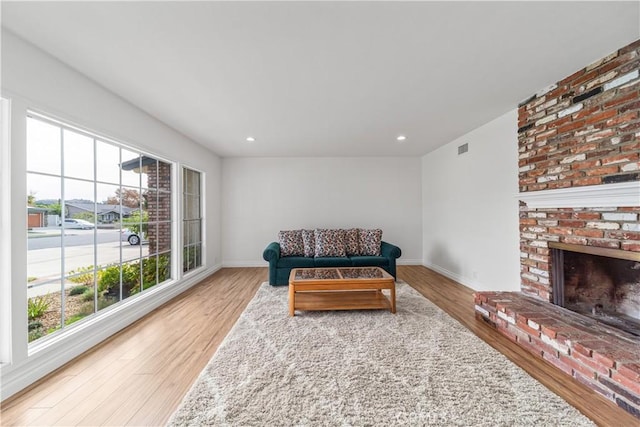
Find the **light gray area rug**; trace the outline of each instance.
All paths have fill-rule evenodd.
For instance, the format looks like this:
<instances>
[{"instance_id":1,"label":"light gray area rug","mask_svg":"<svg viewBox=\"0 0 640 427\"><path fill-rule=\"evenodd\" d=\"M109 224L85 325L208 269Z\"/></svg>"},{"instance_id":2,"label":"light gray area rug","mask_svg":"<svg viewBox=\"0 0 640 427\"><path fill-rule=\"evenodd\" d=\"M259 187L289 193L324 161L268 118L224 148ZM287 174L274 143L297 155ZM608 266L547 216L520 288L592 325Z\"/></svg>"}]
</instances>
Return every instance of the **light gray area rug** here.
<instances>
[{"instance_id":1,"label":"light gray area rug","mask_svg":"<svg viewBox=\"0 0 640 427\"><path fill-rule=\"evenodd\" d=\"M169 425L288 426L438 425L457 426L588 426L594 425L578 411L534 379L406 284L400 282L397 287L397 315L384 311L303 312L292 318L288 316L288 287L272 287L265 283L260 288L170 420Z\"/></svg>"}]
</instances>

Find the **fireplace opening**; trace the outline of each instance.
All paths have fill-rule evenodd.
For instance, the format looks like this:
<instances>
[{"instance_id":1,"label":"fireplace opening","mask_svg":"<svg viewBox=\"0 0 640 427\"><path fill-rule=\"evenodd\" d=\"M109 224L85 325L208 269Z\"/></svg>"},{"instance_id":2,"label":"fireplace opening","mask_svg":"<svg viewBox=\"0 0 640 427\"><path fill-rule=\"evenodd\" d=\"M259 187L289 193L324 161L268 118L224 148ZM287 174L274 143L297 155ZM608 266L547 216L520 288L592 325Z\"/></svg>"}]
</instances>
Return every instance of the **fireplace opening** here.
<instances>
[{"instance_id":1,"label":"fireplace opening","mask_svg":"<svg viewBox=\"0 0 640 427\"><path fill-rule=\"evenodd\" d=\"M621 250L587 247L575 245L555 244L552 248L551 264L553 303L640 337L640 254Z\"/></svg>"}]
</instances>

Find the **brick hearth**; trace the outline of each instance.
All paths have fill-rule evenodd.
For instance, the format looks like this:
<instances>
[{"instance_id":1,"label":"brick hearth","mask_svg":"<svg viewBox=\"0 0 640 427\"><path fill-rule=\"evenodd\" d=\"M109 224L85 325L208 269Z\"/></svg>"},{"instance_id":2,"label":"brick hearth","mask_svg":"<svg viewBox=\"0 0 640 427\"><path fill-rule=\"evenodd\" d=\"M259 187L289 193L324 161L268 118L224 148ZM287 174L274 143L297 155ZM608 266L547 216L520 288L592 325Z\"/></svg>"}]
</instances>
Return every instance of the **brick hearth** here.
<instances>
[{"instance_id":1,"label":"brick hearth","mask_svg":"<svg viewBox=\"0 0 640 427\"><path fill-rule=\"evenodd\" d=\"M525 295L519 292L480 292L475 294L476 316L495 327L498 331L536 356L541 357L572 377L609 399L640 419L640 338L616 329L609 327L589 318L554 305Z\"/></svg>"},{"instance_id":2,"label":"brick hearth","mask_svg":"<svg viewBox=\"0 0 640 427\"><path fill-rule=\"evenodd\" d=\"M476 315L496 327L498 331L528 350L640 418L640 338L598 323L594 320L553 305L552 260L550 256L550 242L640 252L640 186L636 186L640 178L640 39L546 88L520 104L518 111L519 183L521 197L520 212L520 247L521 293L477 292L476 297ZM631 198L611 199L601 205L576 199L576 195L597 189L608 195L622 186L631 188ZM553 201L545 205L532 201L548 198Z\"/></svg>"}]
</instances>

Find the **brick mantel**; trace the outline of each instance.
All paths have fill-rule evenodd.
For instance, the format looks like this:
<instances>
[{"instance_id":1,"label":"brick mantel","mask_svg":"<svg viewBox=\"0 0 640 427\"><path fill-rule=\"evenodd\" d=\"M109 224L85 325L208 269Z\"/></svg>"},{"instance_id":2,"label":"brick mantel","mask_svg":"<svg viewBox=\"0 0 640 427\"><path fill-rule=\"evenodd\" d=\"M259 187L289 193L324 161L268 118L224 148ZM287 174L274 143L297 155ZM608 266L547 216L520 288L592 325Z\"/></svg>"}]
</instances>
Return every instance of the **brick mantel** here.
<instances>
[{"instance_id":1,"label":"brick mantel","mask_svg":"<svg viewBox=\"0 0 640 427\"><path fill-rule=\"evenodd\" d=\"M640 181L633 181L624 183L575 187L519 193L517 197L526 204L528 208L533 209L556 208L595 208L618 207L622 206L631 207L635 207L640 206Z\"/></svg>"}]
</instances>

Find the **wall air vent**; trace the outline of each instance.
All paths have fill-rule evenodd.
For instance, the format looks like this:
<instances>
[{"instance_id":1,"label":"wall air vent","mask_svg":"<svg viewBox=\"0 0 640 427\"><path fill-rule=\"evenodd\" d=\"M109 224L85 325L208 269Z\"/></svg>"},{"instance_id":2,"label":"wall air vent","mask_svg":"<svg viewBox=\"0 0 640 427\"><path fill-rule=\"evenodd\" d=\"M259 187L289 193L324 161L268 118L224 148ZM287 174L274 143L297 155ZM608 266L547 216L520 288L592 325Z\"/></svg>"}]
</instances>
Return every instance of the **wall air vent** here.
<instances>
[{"instance_id":1,"label":"wall air vent","mask_svg":"<svg viewBox=\"0 0 640 427\"><path fill-rule=\"evenodd\" d=\"M464 154L464 153L468 152L468 143L465 143L465 144L458 146L458 155Z\"/></svg>"}]
</instances>

